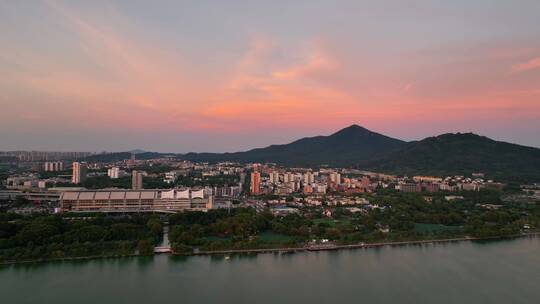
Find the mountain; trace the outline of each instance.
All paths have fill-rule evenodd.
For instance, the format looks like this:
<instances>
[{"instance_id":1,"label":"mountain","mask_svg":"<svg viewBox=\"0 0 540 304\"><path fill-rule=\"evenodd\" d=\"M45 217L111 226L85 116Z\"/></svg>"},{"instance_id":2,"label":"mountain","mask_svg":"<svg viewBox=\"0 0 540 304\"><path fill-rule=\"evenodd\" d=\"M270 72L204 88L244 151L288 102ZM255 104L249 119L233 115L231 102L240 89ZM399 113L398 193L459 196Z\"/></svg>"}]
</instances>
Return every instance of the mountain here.
<instances>
[{"instance_id":1,"label":"mountain","mask_svg":"<svg viewBox=\"0 0 540 304\"><path fill-rule=\"evenodd\" d=\"M136 154L141 154L146 152L148 152L141 149L134 149L126 152L129 152L127 153Z\"/></svg>"},{"instance_id":2,"label":"mountain","mask_svg":"<svg viewBox=\"0 0 540 304\"><path fill-rule=\"evenodd\" d=\"M225 161L252 162L273 162L288 166L350 166L362 169L388 173L412 175L451 175L460 174L467 175L474 172L484 172L491 178L506 181L540 181L540 149L493 140L487 137L469 133L450 133L411 142L406 142L373 132L357 125L352 125L328 136L320 136L304 138L284 145L273 145L243 152L229 153L188 153L179 157L187 160L212 162Z\"/></svg>"},{"instance_id":3,"label":"mountain","mask_svg":"<svg viewBox=\"0 0 540 304\"><path fill-rule=\"evenodd\" d=\"M471 133L449 133L423 139L419 141L406 142L371 131L357 125L352 125L331 135L302 138L288 144L274 145L242 152L228 153L205 153L167 154L148 152L136 154L136 159L148 159L164 157L173 157L194 161L214 162L225 161L275 163L286 166L297 166L314 167L325 165L340 167L355 167L360 169L388 173L408 175L468 175L475 172L483 172L490 178L502 181L540 181L540 149L498 141ZM131 158L132 152L118 152L117 153L99 154L86 157L86 161L118 161Z\"/></svg>"},{"instance_id":4,"label":"mountain","mask_svg":"<svg viewBox=\"0 0 540 304\"><path fill-rule=\"evenodd\" d=\"M362 161L379 157L398 150L406 146L406 142L376 133L357 125L352 125L328 136L319 136L303 138L288 144L268 146L243 152L229 153L190 153L183 155L183 159L194 161L205 161L212 162L223 161L260 162L272 162L292 166L316 166L320 165L345 166L355 165Z\"/></svg>"},{"instance_id":5,"label":"mountain","mask_svg":"<svg viewBox=\"0 0 540 304\"><path fill-rule=\"evenodd\" d=\"M361 167L383 172L402 174L431 174L436 175L459 174L469 174L475 172L485 172L491 177L507 180L540 180L540 149L498 141L471 133L449 133L434 137L430 137L422 140L408 143L401 149L375 160L366 161L359 164Z\"/></svg>"}]
</instances>

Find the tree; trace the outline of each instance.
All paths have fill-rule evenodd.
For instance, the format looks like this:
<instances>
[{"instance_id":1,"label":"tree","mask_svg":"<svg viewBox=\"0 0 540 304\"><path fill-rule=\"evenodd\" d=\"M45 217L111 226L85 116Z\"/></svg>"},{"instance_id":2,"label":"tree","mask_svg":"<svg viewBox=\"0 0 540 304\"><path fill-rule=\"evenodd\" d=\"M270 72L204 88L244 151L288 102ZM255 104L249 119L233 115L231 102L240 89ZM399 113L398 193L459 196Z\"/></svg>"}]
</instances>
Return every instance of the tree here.
<instances>
[{"instance_id":1,"label":"tree","mask_svg":"<svg viewBox=\"0 0 540 304\"><path fill-rule=\"evenodd\" d=\"M38 222L34 222L24 227L17 235L17 238L20 243L24 245L31 242L37 244L41 244L46 243L47 239L57 234L58 234L58 230L55 226L48 224Z\"/></svg>"},{"instance_id":2,"label":"tree","mask_svg":"<svg viewBox=\"0 0 540 304\"><path fill-rule=\"evenodd\" d=\"M146 226L150 231L153 236L157 239L161 234L163 230L162 224L161 223L158 218L153 217L149 219Z\"/></svg>"},{"instance_id":3,"label":"tree","mask_svg":"<svg viewBox=\"0 0 540 304\"><path fill-rule=\"evenodd\" d=\"M74 231L74 233L77 239L81 242L95 242L104 239L106 235L106 229L103 227L95 225L89 225L91 226L86 226Z\"/></svg>"},{"instance_id":4,"label":"tree","mask_svg":"<svg viewBox=\"0 0 540 304\"><path fill-rule=\"evenodd\" d=\"M144 240L139 240L137 244L137 250L140 256L141 255L153 255L154 253L154 248L153 243L146 239L142 239Z\"/></svg>"},{"instance_id":5,"label":"tree","mask_svg":"<svg viewBox=\"0 0 540 304\"><path fill-rule=\"evenodd\" d=\"M325 234L328 239L333 240L339 240L341 237L341 233L338 229L334 228L328 228Z\"/></svg>"}]
</instances>

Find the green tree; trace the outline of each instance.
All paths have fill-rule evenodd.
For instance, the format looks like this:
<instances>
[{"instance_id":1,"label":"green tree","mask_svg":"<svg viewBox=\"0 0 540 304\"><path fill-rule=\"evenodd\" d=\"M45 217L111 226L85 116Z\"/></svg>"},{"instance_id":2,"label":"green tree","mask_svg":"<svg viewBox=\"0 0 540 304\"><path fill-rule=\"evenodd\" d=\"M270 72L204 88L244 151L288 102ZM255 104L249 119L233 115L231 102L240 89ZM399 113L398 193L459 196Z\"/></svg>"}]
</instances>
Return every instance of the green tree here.
<instances>
[{"instance_id":1,"label":"green tree","mask_svg":"<svg viewBox=\"0 0 540 304\"><path fill-rule=\"evenodd\" d=\"M140 256L141 255L153 255L154 253L154 246L152 242L146 239L142 239L144 240L139 240L137 244L137 250Z\"/></svg>"}]
</instances>

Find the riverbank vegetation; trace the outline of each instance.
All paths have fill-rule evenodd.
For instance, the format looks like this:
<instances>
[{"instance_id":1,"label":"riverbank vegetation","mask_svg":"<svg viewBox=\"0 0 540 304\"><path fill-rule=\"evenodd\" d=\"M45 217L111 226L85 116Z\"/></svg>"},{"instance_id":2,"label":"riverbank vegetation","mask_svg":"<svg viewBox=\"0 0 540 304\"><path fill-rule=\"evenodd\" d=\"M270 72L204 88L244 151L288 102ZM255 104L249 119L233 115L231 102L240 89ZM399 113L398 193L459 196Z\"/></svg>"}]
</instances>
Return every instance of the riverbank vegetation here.
<instances>
[{"instance_id":1,"label":"riverbank vegetation","mask_svg":"<svg viewBox=\"0 0 540 304\"><path fill-rule=\"evenodd\" d=\"M153 254L154 245L162 238L162 224L157 216L108 216L102 215L73 217L69 215L46 215L24 216L8 213L0 213L0 262L36 260L56 259L93 256L124 256L136 254L146 255Z\"/></svg>"}]
</instances>

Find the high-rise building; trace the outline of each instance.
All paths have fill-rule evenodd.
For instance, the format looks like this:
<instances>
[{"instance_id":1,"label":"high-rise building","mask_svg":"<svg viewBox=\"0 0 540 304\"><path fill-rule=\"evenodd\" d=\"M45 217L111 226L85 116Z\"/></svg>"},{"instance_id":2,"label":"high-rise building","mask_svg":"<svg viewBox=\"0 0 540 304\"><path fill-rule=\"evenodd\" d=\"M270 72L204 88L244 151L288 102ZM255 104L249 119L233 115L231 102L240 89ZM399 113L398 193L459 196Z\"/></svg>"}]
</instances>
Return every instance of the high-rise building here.
<instances>
[{"instance_id":1,"label":"high-rise building","mask_svg":"<svg viewBox=\"0 0 540 304\"><path fill-rule=\"evenodd\" d=\"M53 162L49 161L44 163L44 171L47 172L53 172L62 171L64 170L64 166L63 162L59 161L57 161Z\"/></svg>"},{"instance_id":2,"label":"high-rise building","mask_svg":"<svg viewBox=\"0 0 540 304\"><path fill-rule=\"evenodd\" d=\"M292 182L294 181L294 177L292 173L288 172L286 172L283 176L283 182L286 183Z\"/></svg>"},{"instance_id":3,"label":"high-rise building","mask_svg":"<svg viewBox=\"0 0 540 304\"><path fill-rule=\"evenodd\" d=\"M330 175L330 181L333 183L337 185L341 184L341 177L340 173L336 172L332 172Z\"/></svg>"},{"instance_id":4,"label":"high-rise building","mask_svg":"<svg viewBox=\"0 0 540 304\"><path fill-rule=\"evenodd\" d=\"M77 184L79 184L85 181L87 172L87 164L85 163L77 162L73 162L72 169L72 183Z\"/></svg>"},{"instance_id":5,"label":"high-rise building","mask_svg":"<svg viewBox=\"0 0 540 304\"><path fill-rule=\"evenodd\" d=\"M247 177L246 173L242 172L239 175L240 180L239 181L240 184L244 184L246 181L246 177Z\"/></svg>"},{"instance_id":6,"label":"high-rise building","mask_svg":"<svg viewBox=\"0 0 540 304\"><path fill-rule=\"evenodd\" d=\"M251 194L254 195L259 195L260 193L260 183L261 177L259 172L256 171L251 173Z\"/></svg>"},{"instance_id":7,"label":"high-rise building","mask_svg":"<svg viewBox=\"0 0 540 304\"><path fill-rule=\"evenodd\" d=\"M304 184L306 185L310 185L314 183L314 174L310 171L309 171L305 173L303 177L304 179Z\"/></svg>"},{"instance_id":8,"label":"high-rise building","mask_svg":"<svg viewBox=\"0 0 540 304\"><path fill-rule=\"evenodd\" d=\"M109 169L108 170L108 176L112 179L118 179L120 176L120 169L117 167L113 167Z\"/></svg>"},{"instance_id":9,"label":"high-rise building","mask_svg":"<svg viewBox=\"0 0 540 304\"><path fill-rule=\"evenodd\" d=\"M273 171L269 173L269 180L271 184L278 184L279 182L279 172L277 171Z\"/></svg>"},{"instance_id":10,"label":"high-rise building","mask_svg":"<svg viewBox=\"0 0 540 304\"><path fill-rule=\"evenodd\" d=\"M132 189L134 190L138 190L143 189L143 176L142 172L135 170L133 170L132 173Z\"/></svg>"}]
</instances>

